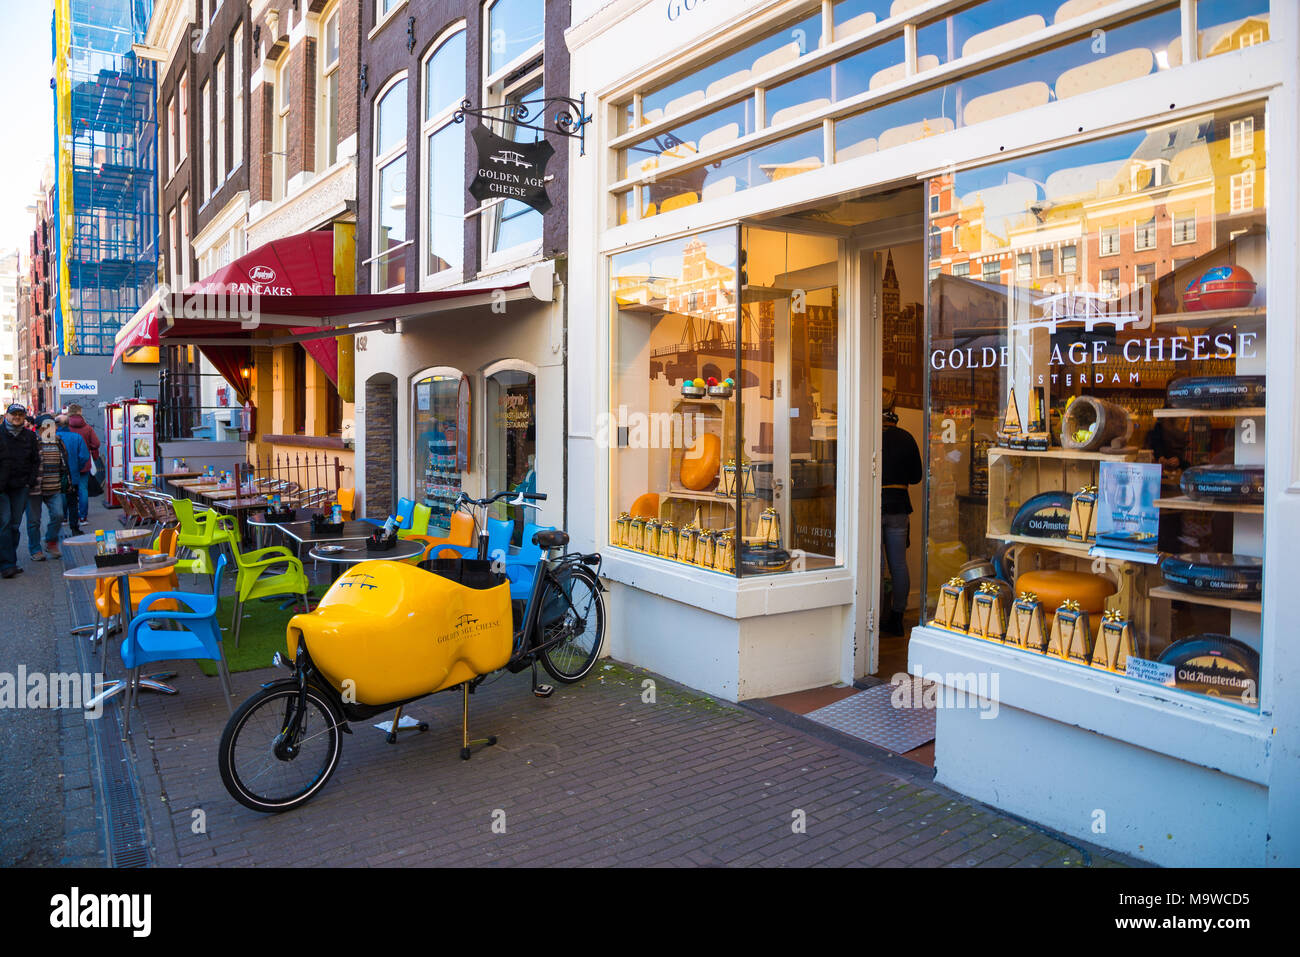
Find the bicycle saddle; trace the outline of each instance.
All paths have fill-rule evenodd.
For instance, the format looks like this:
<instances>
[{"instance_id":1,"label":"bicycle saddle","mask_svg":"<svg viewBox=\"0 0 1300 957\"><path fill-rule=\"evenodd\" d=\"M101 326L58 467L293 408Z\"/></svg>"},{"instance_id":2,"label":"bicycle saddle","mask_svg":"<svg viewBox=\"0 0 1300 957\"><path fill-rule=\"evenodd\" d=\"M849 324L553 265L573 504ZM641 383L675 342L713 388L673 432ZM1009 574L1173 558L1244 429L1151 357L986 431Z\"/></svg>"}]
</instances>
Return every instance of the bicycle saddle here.
<instances>
[{"instance_id":1,"label":"bicycle saddle","mask_svg":"<svg viewBox=\"0 0 1300 957\"><path fill-rule=\"evenodd\" d=\"M531 542L543 549L562 548L568 544L569 540L567 533L561 530L547 530L535 532Z\"/></svg>"}]
</instances>

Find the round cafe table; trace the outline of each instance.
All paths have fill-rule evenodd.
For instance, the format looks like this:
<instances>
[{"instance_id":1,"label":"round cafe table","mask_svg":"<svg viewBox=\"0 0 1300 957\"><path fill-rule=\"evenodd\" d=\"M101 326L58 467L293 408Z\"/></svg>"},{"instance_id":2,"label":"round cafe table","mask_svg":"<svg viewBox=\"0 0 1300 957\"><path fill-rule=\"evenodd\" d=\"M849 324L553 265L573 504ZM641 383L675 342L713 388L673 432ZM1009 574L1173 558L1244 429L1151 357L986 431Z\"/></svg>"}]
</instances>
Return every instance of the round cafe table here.
<instances>
[{"instance_id":1,"label":"round cafe table","mask_svg":"<svg viewBox=\"0 0 1300 957\"><path fill-rule=\"evenodd\" d=\"M92 564L97 542L94 533L66 537L59 542L64 552L65 564L75 566L81 564ZM92 618L90 622L76 623L70 632L74 635L92 634L92 644L104 638L100 633L103 626L94 614L94 594L91 579L77 580L85 607L92 609ZM150 529L141 528L115 530L117 542L137 547L147 543L153 534ZM80 608L79 603L74 603L74 608Z\"/></svg>"},{"instance_id":2,"label":"round cafe table","mask_svg":"<svg viewBox=\"0 0 1300 957\"><path fill-rule=\"evenodd\" d=\"M362 562L374 560L402 561L411 559L421 554L427 546L419 541L399 540L392 549L380 551L370 551L363 542L334 545L319 543L309 550L308 555L311 559L346 566L358 564ZM335 577L343 571L341 567Z\"/></svg>"},{"instance_id":3,"label":"round cafe table","mask_svg":"<svg viewBox=\"0 0 1300 957\"><path fill-rule=\"evenodd\" d=\"M146 565L138 561L131 564L102 567L92 564L74 567L64 571L63 577L70 580L83 581L117 578L119 582L119 601L122 617L122 635L127 635L132 615L132 604L130 596L130 576L174 567L178 561L175 556L166 556L160 560ZM97 694L85 704L86 708L91 709L126 689L129 682L124 678L103 682L97 686ZM137 691L142 689L175 695L176 689L163 681L175 673L161 673L138 678ZM102 668L106 665L108 637L106 633L103 638L104 643ZM129 713L126 717L126 728L129 733Z\"/></svg>"}]
</instances>

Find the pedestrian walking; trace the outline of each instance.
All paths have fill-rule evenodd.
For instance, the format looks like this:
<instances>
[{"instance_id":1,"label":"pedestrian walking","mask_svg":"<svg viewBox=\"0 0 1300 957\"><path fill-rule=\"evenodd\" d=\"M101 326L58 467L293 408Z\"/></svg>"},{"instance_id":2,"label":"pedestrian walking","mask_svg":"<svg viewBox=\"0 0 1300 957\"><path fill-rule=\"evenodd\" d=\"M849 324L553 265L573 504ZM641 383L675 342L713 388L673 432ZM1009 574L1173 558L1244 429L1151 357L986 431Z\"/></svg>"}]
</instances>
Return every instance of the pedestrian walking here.
<instances>
[{"instance_id":1,"label":"pedestrian walking","mask_svg":"<svg viewBox=\"0 0 1300 957\"><path fill-rule=\"evenodd\" d=\"M36 433L39 439L40 461L36 485L27 502L27 522L29 553L32 561L45 561L47 556L60 559L59 533L63 522L68 492L71 487L71 472L67 450L58 435L54 415L44 414L36 418ZM40 536L42 507L48 512L44 538Z\"/></svg>"},{"instance_id":2,"label":"pedestrian walking","mask_svg":"<svg viewBox=\"0 0 1300 957\"><path fill-rule=\"evenodd\" d=\"M71 430L68 415L61 414L55 417L57 433L65 448L71 473L71 479L65 511L70 531L74 534L81 534L80 505L81 499L86 493L86 485L89 475L90 452L85 442L78 433Z\"/></svg>"},{"instance_id":3,"label":"pedestrian walking","mask_svg":"<svg viewBox=\"0 0 1300 957\"><path fill-rule=\"evenodd\" d=\"M70 429L81 437L89 450L90 459L78 475L78 522L84 522L88 519L89 485L91 466L92 461L102 479L103 472L103 461L100 455L100 441L93 426L82 416L82 407L78 404L70 404L68 408L68 422Z\"/></svg>"},{"instance_id":4,"label":"pedestrian walking","mask_svg":"<svg viewBox=\"0 0 1300 957\"><path fill-rule=\"evenodd\" d=\"M40 463L39 442L35 433L26 427L26 409L23 405L15 403L8 406L0 432L0 578L10 579L22 571L17 561L17 549L20 536L20 529L30 492L37 483Z\"/></svg>"}]
</instances>

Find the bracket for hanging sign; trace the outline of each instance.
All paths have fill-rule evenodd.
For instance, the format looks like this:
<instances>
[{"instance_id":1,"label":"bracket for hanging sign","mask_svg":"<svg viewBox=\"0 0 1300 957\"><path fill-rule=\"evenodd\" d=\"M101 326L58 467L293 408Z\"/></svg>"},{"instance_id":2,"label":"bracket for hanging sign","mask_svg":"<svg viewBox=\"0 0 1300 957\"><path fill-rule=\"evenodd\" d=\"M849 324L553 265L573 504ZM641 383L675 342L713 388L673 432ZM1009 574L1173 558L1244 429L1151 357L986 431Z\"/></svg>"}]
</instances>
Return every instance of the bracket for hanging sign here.
<instances>
[{"instance_id":1,"label":"bracket for hanging sign","mask_svg":"<svg viewBox=\"0 0 1300 957\"><path fill-rule=\"evenodd\" d=\"M464 122L465 116L473 116L483 120L493 120L544 134L553 133L567 137L580 139L580 155L585 155L585 127L593 118L585 112L585 92L576 99L565 97L549 97L483 107L474 107L469 99L464 99L452 118L458 123ZM552 104L558 104L559 108L553 115L547 115Z\"/></svg>"}]
</instances>

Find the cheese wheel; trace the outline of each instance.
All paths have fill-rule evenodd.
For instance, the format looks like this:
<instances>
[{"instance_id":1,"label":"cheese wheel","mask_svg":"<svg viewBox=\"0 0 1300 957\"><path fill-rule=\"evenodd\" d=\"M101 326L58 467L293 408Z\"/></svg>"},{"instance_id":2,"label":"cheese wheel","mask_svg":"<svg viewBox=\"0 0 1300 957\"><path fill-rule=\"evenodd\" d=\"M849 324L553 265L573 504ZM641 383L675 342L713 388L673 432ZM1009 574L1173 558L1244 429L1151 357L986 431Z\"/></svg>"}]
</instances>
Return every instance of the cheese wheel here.
<instances>
[{"instance_id":1,"label":"cheese wheel","mask_svg":"<svg viewBox=\"0 0 1300 957\"><path fill-rule=\"evenodd\" d=\"M686 451L683 457L680 470L680 482L686 488L693 491L703 491L715 484L718 476L721 450L721 441L718 435L710 433L703 433L697 437L691 448Z\"/></svg>"},{"instance_id":2,"label":"cheese wheel","mask_svg":"<svg viewBox=\"0 0 1300 957\"><path fill-rule=\"evenodd\" d=\"M1025 572L1016 579L1016 595L1026 591L1037 593L1045 616L1054 615L1057 608L1064 602L1071 599L1079 602L1081 609L1094 616L1104 612L1106 598L1115 593L1117 589L1113 582L1104 576L1091 573L1048 569Z\"/></svg>"}]
</instances>

